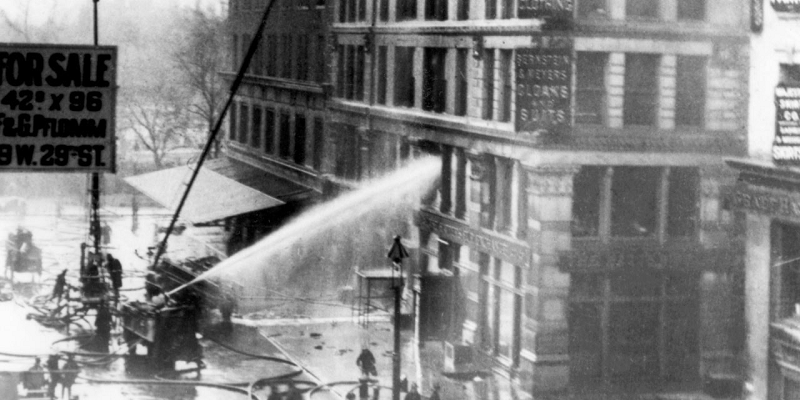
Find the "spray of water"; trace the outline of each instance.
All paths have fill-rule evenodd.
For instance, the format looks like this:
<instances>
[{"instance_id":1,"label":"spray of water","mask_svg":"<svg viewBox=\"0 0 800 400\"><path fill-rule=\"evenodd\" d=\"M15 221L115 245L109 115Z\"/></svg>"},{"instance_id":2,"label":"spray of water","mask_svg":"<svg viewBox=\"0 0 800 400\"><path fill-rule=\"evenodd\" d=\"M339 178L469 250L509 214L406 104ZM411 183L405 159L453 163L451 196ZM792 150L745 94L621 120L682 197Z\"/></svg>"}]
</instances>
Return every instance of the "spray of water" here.
<instances>
[{"instance_id":1,"label":"spray of water","mask_svg":"<svg viewBox=\"0 0 800 400\"><path fill-rule=\"evenodd\" d=\"M427 157L412 162L407 166L379 179L366 183L356 190L347 193L333 200L315 207L303 213L295 219L248 248L221 262L192 281L171 291L172 294L198 281L221 275L231 276L269 266L280 253L297 242L311 238L317 233L359 222L366 214L393 206L401 199L412 197L418 199L433 183L440 173L441 159L434 157Z\"/></svg>"}]
</instances>

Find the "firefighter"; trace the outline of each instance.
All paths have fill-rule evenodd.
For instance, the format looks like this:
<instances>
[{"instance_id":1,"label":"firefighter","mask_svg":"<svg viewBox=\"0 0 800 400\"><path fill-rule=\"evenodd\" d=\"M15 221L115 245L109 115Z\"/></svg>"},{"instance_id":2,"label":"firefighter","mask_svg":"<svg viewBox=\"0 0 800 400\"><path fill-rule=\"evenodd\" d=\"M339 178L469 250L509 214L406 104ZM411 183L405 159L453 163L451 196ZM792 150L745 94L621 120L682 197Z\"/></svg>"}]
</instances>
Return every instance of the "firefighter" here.
<instances>
[{"instance_id":1,"label":"firefighter","mask_svg":"<svg viewBox=\"0 0 800 400\"><path fill-rule=\"evenodd\" d=\"M60 303L66 287L66 277L67 269L64 269L61 273L57 275L56 280L50 300L57 299L57 303Z\"/></svg>"},{"instance_id":2,"label":"firefighter","mask_svg":"<svg viewBox=\"0 0 800 400\"><path fill-rule=\"evenodd\" d=\"M41 359L36 356L34 365L29 369L27 374L24 375L23 383L23 387L28 390L36 390L42 388L46 384L44 376L44 369L41 363Z\"/></svg>"},{"instance_id":3,"label":"firefighter","mask_svg":"<svg viewBox=\"0 0 800 400\"><path fill-rule=\"evenodd\" d=\"M372 375L377 376L377 373L375 365L376 361L374 356L369 350L366 346L362 347L362 351L358 357L356 363L360 368L362 372L362 375L367 376Z\"/></svg>"},{"instance_id":4,"label":"firefighter","mask_svg":"<svg viewBox=\"0 0 800 400\"><path fill-rule=\"evenodd\" d=\"M46 362L46 366L50 376L50 381L48 387L48 396L51 400L55 398L55 389L58 384L61 380L61 374L57 371L59 371L59 357L55 354L51 354Z\"/></svg>"},{"instance_id":5,"label":"firefighter","mask_svg":"<svg viewBox=\"0 0 800 400\"><path fill-rule=\"evenodd\" d=\"M73 354L69 354L67 362L64 364L63 369L61 385L61 397L66 399L71 399L71 388L75 381L79 373L79 366L75 360ZM68 396L64 397L64 392L66 388Z\"/></svg>"},{"instance_id":6,"label":"firefighter","mask_svg":"<svg viewBox=\"0 0 800 400\"><path fill-rule=\"evenodd\" d=\"M109 253L106 256L106 267L110 276L112 285L114 292L115 298L118 299L119 297L119 290L122 285L122 278L123 272L121 262Z\"/></svg>"},{"instance_id":7,"label":"firefighter","mask_svg":"<svg viewBox=\"0 0 800 400\"><path fill-rule=\"evenodd\" d=\"M98 351L104 352L108 352L108 346L111 336L111 331L112 317L110 311L103 302L101 303L97 311L97 314L95 319L96 337L98 347Z\"/></svg>"}]
</instances>

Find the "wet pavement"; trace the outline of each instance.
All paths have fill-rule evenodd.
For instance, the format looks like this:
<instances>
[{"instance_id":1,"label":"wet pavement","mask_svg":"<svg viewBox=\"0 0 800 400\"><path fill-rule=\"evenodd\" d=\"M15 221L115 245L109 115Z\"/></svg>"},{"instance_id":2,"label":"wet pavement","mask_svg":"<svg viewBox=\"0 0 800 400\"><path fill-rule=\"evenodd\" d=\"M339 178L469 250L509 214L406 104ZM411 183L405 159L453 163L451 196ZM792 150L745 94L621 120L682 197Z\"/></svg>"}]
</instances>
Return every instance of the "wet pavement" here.
<instances>
[{"instance_id":1,"label":"wet pavement","mask_svg":"<svg viewBox=\"0 0 800 400\"><path fill-rule=\"evenodd\" d=\"M161 377L136 366L136 362L117 357L105 365L85 367L72 390L72 397L84 400L132 399L141 400L172 399L190 400L246 399L248 384L259 379L290 374L300 390L308 390L318 382L313 376L292 365L265 358L287 359L286 355L270 342L257 328L235 325L229 330L212 327L201 340L206 367L200 371ZM32 231L34 244L42 249L44 271L41 276L21 272L15 275L15 299L0 304L0 372L19 372L27 370L33 363L33 356L38 355L44 361L50 353L78 350L75 341L58 341L68 336L67 331L46 327L27 316L38 312L27 303L29 299L49 294L55 275L66 267L69 281L77 282L80 254L80 244L89 240L87 233L88 221L80 206L66 207L56 214L54 201L30 202L26 215L0 213L0 235L6 235L20 226ZM124 288L134 289L123 294L130 299L142 297L143 276L149 263L140 257L153 242L156 223L166 224L169 215L159 210L145 210L140 214L138 235L131 233L130 209L106 210L104 219L111 227L113 237L107 248L123 263L125 273ZM117 328L110 351L122 354L125 350L118 342L121 333ZM310 399L335 399L340 397L320 390ZM261 399L267 399L269 388L253 391ZM176 369L191 369L195 365L178 362ZM280 381L275 389L285 391L288 387L285 381ZM55 393L60 396L60 386ZM74 327L70 334L77 334Z\"/></svg>"}]
</instances>

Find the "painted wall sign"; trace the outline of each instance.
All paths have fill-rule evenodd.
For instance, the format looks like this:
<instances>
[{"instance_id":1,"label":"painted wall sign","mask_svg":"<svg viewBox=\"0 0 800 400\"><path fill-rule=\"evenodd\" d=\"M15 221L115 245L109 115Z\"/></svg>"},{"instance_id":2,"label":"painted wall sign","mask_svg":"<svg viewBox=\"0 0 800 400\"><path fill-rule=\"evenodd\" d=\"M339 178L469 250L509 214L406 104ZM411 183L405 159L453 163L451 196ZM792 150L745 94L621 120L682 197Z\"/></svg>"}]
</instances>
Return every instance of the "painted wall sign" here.
<instances>
[{"instance_id":1,"label":"painted wall sign","mask_svg":"<svg viewBox=\"0 0 800 400\"><path fill-rule=\"evenodd\" d=\"M773 159L776 163L787 164L800 164L800 86L778 86L775 90L776 120L776 126L775 137L772 151L773 155Z\"/></svg>"},{"instance_id":2,"label":"painted wall sign","mask_svg":"<svg viewBox=\"0 0 800 400\"><path fill-rule=\"evenodd\" d=\"M572 87L571 73L573 61L573 38L566 35L544 35L534 37L532 48L518 48L516 54L516 119L515 124L517 132L535 136L542 134L563 134L568 132L571 126L571 97Z\"/></svg>"},{"instance_id":3,"label":"painted wall sign","mask_svg":"<svg viewBox=\"0 0 800 400\"><path fill-rule=\"evenodd\" d=\"M117 50L115 46L46 45L28 44L0 44L0 170L19 170L67 172L93 172L100 171L115 172L115 136L116 74Z\"/></svg>"},{"instance_id":4,"label":"painted wall sign","mask_svg":"<svg viewBox=\"0 0 800 400\"><path fill-rule=\"evenodd\" d=\"M457 222L426 211L419 211L418 225L420 229L435 233L439 236L490 254L517 266L529 266L531 254L529 248L522 244L512 242L500 237L494 237L483 232L472 229L468 225Z\"/></svg>"},{"instance_id":5,"label":"painted wall sign","mask_svg":"<svg viewBox=\"0 0 800 400\"><path fill-rule=\"evenodd\" d=\"M757 213L776 217L796 219L800 219L800 198L789 194L775 191L760 191L751 189L745 185L737 185L735 189L728 198L730 208L736 210L752 211Z\"/></svg>"},{"instance_id":6,"label":"painted wall sign","mask_svg":"<svg viewBox=\"0 0 800 400\"><path fill-rule=\"evenodd\" d=\"M800 13L800 0L770 0L770 4L775 11L782 12Z\"/></svg>"}]
</instances>

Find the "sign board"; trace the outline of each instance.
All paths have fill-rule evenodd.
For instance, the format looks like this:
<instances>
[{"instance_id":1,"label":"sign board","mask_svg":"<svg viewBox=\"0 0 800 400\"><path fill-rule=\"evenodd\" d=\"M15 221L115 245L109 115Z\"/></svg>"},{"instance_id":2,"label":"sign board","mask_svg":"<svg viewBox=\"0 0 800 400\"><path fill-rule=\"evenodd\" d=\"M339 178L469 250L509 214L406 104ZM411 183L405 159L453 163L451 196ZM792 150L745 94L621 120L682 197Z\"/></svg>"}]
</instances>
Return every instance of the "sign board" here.
<instances>
[{"instance_id":1,"label":"sign board","mask_svg":"<svg viewBox=\"0 0 800 400\"><path fill-rule=\"evenodd\" d=\"M549 18L554 17L558 18L571 19L573 11L574 0L519 0L518 5L518 18L522 19L541 18Z\"/></svg>"},{"instance_id":2,"label":"sign board","mask_svg":"<svg viewBox=\"0 0 800 400\"><path fill-rule=\"evenodd\" d=\"M773 159L776 163L787 164L796 164L800 165L800 86L778 86L775 90L776 120L776 126L775 137L772 150L773 155Z\"/></svg>"},{"instance_id":3,"label":"sign board","mask_svg":"<svg viewBox=\"0 0 800 400\"><path fill-rule=\"evenodd\" d=\"M0 44L0 170L71 172L115 172L115 125L117 48L112 46L11 44Z\"/></svg>"},{"instance_id":4,"label":"sign board","mask_svg":"<svg viewBox=\"0 0 800 400\"><path fill-rule=\"evenodd\" d=\"M800 13L800 0L770 0L770 4L775 11L782 12Z\"/></svg>"},{"instance_id":5,"label":"sign board","mask_svg":"<svg viewBox=\"0 0 800 400\"><path fill-rule=\"evenodd\" d=\"M544 35L534 37L532 48L518 48L516 52L516 118L515 125L517 133L535 136L542 134L567 134L571 126L571 106L573 51L573 38L566 35Z\"/></svg>"}]
</instances>

